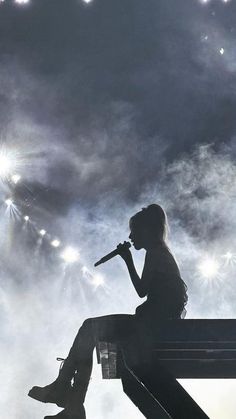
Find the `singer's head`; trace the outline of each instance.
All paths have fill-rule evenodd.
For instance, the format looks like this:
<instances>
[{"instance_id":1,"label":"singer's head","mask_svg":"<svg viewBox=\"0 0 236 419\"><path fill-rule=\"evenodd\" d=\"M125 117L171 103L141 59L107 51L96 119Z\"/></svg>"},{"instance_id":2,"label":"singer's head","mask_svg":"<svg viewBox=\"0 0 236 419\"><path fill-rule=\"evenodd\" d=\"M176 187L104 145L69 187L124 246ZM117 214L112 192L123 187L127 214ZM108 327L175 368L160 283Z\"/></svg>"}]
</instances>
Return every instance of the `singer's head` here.
<instances>
[{"instance_id":1,"label":"singer's head","mask_svg":"<svg viewBox=\"0 0 236 419\"><path fill-rule=\"evenodd\" d=\"M151 204L134 215L130 220L130 230L131 232L129 237L131 240L135 248L138 250L142 248L146 249L154 247L157 245L166 245L165 241L167 233L167 217L162 207L156 204Z\"/></svg>"}]
</instances>

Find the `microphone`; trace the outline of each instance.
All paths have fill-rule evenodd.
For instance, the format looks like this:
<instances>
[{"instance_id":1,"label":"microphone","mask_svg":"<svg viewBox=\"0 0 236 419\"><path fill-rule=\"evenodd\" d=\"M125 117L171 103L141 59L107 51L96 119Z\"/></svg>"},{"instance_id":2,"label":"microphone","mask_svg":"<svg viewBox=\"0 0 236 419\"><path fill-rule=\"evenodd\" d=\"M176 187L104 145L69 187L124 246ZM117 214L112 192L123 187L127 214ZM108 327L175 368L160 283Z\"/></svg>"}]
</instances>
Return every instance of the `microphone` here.
<instances>
[{"instance_id":1,"label":"microphone","mask_svg":"<svg viewBox=\"0 0 236 419\"><path fill-rule=\"evenodd\" d=\"M105 262L118 255L120 250L116 249L106 255L93 265L95 266L95 267ZM121 246L122 246L127 249L131 247L131 245L130 243L125 241Z\"/></svg>"}]
</instances>

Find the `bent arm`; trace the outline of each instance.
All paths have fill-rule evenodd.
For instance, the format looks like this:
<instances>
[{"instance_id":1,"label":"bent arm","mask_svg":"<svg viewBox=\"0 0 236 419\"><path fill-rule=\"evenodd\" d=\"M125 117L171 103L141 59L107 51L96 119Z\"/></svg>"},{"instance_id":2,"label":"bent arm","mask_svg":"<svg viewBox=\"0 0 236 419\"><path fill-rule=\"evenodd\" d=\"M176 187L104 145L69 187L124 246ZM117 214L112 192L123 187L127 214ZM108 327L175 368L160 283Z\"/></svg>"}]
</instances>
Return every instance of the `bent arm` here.
<instances>
[{"instance_id":1,"label":"bent arm","mask_svg":"<svg viewBox=\"0 0 236 419\"><path fill-rule=\"evenodd\" d=\"M127 266L130 277L131 280L136 291L140 298L142 298L146 296L147 295L147 291L142 280L140 278L136 270L133 260L132 256L130 253L130 257L125 260L126 266Z\"/></svg>"},{"instance_id":2,"label":"bent arm","mask_svg":"<svg viewBox=\"0 0 236 419\"><path fill-rule=\"evenodd\" d=\"M137 272L134 264L132 255L129 248L128 247L121 244L117 245L117 249L119 252L119 254L125 262L129 272L130 278L135 289L140 298L144 298L147 294L147 289L144 282L139 276Z\"/></svg>"}]
</instances>

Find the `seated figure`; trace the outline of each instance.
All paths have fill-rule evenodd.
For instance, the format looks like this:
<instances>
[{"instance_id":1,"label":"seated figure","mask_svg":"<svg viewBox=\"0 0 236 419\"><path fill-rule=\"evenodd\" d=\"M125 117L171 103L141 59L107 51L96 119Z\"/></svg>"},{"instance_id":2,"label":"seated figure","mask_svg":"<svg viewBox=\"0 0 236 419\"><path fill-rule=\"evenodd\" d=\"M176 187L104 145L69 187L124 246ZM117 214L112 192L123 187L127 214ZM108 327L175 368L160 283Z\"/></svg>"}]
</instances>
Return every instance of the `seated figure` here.
<instances>
[{"instance_id":1,"label":"seated figure","mask_svg":"<svg viewBox=\"0 0 236 419\"><path fill-rule=\"evenodd\" d=\"M85 320L78 333L56 380L44 387L35 386L29 391L29 396L39 401L53 403L64 409L55 416L46 416L45 419L86 419L84 402L92 370L93 351L97 341L115 342L124 340L137 333L141 333L144 338L147 330L157 325L158 321L181 318L184 314L187 299L186 286L181 277L177 263L166 243L167 217L162 207L156 204L152 204L135 214L130 220L130 233L129 237L136 251L142 248L146 250L145 261L142 274L140 278L135 268L130 248L121 244L117 245L118 252L127 266L130 278L139 297L147 297L145 302L136 308L135 314L119 314L93 318ZM70 384L74 379L73 386Z\"/></svg>"}]
</instances>

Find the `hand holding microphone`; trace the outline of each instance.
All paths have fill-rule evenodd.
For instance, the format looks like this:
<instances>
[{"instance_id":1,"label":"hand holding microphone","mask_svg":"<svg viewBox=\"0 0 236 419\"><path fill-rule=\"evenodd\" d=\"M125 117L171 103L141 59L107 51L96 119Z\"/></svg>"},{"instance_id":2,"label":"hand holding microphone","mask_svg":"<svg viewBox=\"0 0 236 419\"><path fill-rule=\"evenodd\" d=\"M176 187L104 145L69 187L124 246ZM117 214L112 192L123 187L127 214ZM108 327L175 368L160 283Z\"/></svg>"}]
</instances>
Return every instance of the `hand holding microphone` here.
<instances>
[{"instance_id":1,"label":"hand holding microphone","mask_svg":"<svg viewBox=\"0 0 236 419\"><path fill-rule=\"evenodd\" d=\"M125 260L127 260L130 256L131 254L129 249L131 246L131 244L130 243L125 241L123 244L120 243L115 250L106 255L93 265L95 266L95 267L105 262L118 255L119 255Z\"/></svg>"}]
</instances>

